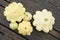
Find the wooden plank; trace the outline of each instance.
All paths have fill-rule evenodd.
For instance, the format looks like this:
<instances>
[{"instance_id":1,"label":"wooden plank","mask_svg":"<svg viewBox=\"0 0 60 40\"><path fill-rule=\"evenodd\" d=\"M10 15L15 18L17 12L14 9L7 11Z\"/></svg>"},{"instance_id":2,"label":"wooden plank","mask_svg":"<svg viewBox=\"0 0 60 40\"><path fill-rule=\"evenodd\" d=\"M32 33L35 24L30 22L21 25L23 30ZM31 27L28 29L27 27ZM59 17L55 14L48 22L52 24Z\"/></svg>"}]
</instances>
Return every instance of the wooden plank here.
<instances>
[{"instance_id":1,"label":"wooden plank","mask_svg":"<svg viewBox=\"0 0 60 40\"><path fill-rule=\"evenodd\" d=\"M58 11L57 11L58 9L52 5L46 2L39 0L38 1L33 1L31 0L30 2L29 0L25 0L25 1L24 0L10 0L10 2L16 1L16 2L22 2L25 8L26 7L27 11L31 12L33 15L36 10L40 10L45 8L53 12L54 17L56 17L56 19L60 20L57 17L59 17L57 14ZM50 35L52 35L46 34L42 32L39 32L39 33L36 30L32 33L32 35L26 38L30 39L30 40L37 40L37 39L40 40L41 39L41 40L45 40L46 39L46 40L58 40ZM56 26L53 27L57 28ZM59 29L60 30L59 26L58 27ZM57 23L57 20L56 20ZM4 24L6 25L5 23ZM8 0L9 1L9 0ZM29 4L29 5L28 4ZM60 11L60 10L59 11ZM57 16L56 15L57 15ZM4 21L5 22L5 21ZM6 23L7 23L7 22ZM56 25L56 24L55 24ZM58 25L59 25L59 24Z\"/></svg>"},{"instance_id":2,"label":"wooden plank","mask_svg":"<svg viewBox=\"0 0 60 40\"><path fill-rule=\"evenodd\" d=\"M50 35L43 32L39 32L34 29L34 30L31 36L26 37L31 40L59 40Z\"/></svg>"},{"instance_id":3,"label":"wooden plank","mask_svg":"<svg viewBox=\"0 0 60 40\"><path fill-rule=\"evenodd\" d=\"M25 40L25 39L13 32L1 25L0 26L0 32L4 33L4 35L13 39L14 40Z\"/></svg>"},{"instance_id":4,"label":"wooden plank","mask_svg":"<svg viewBox=\"0 0 60 40\"><path fill-rule=\"evenodd\" d=\"M48 1L57 7L60 8L60 0L48 0Z\"/></svg>"},{"instance_id":5,"label":"wooden plank","mask_svg":"<svg viewBox=\"0 0 60 40\"><path fill-rule=\"evenodd\" d=\"M56 38L60 39L60 33L59 33L54 30L53 30L49 33L55 36Z\"/></svg>"},{"instance_id":6,"label":"wooden plank","mask_svg":"<svg viewBox=\"0 0 60 40\"><path fill-rule=\"evenodd\" d=\"M1 34L0 35L0 40L13 40L9 38L6 38L8 37Z\"/></svg>"},{"instance_id":7,"label":"wooden plank","mask_svg":"<svg viewBox=\"0 0 60 40\"><path fill-rule=\"evenodd\" d=\"M0 23L1 23L8 27L9 23L6 19L3 13L4 12L4 8L0 6Z\"/></svg>"},{"instance_id":8,"label":"wooden plank","mask_svg":"<svg viewBox=\"0 0 60 40\"><path fill-rule=\"evenodd\" d=\"M7 1L1 0L0 1L0 5L4 6L5 7L10 3L5 2Z\"/></svg>"},{"instance_id":9,"label":"wooden plank","mask_svg":"<svg viewBox=\"0 0 60 40\"><path fill-rule=\"evenodd\" d=\"M56 20L55 21L54 29L56 29L60 34L60 9L56 9L58 10L54 11L54 16Z\"/></svg>"}]
</instances>

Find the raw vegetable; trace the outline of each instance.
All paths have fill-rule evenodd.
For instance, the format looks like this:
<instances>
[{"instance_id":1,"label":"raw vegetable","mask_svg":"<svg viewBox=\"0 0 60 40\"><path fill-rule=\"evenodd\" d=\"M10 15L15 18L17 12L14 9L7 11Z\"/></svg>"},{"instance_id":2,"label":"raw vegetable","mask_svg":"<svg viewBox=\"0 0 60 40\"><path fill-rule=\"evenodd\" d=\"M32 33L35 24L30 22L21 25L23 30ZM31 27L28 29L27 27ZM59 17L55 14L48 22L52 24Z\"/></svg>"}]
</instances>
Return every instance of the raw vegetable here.
<instances>
[{"instance_id":1,"label":"raw vegetable","mask_svg":"<svg viewBox=\"0 0 60 40\"><path fill-rule=\"evenodd\" d=\"M53 17L52 12L47 10L48 9L44 9L41 11L36 11L36 13L37 14L33 15L34 22L33 20L33 25L36 26L36 30L41 31L42 30L47 33L54 28L53 27L53 26L55 22L55 18Z\"/></svg>"}]
</instances>

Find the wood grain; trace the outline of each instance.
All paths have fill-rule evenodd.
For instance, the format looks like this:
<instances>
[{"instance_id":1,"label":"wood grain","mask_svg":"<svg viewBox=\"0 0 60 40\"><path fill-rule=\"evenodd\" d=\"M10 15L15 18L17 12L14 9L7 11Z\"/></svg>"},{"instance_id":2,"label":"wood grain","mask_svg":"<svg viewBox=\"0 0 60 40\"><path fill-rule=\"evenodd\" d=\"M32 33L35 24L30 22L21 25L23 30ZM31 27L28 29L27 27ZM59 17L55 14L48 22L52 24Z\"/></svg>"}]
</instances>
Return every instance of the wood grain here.
<instances>
[{"instance_id":1,"label":"wood grain","mask_svg":"<svg viewBox=\"0 0 60 40\"><path fill-rule=\"evenodd\" d=\"M60 0L48 0L50 3L59 8L60 8Z\"/></svg>"}]
</instances>

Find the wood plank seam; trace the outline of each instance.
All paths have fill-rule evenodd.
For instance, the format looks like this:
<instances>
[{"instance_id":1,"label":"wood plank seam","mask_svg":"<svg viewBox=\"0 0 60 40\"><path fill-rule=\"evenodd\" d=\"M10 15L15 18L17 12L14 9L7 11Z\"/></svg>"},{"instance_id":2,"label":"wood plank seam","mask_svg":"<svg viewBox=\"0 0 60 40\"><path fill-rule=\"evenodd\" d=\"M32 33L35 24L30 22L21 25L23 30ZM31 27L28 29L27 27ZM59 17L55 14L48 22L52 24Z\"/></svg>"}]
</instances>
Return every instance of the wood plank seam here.
<instances>
[{"instance_id":1,"label":"wood plank seam","mask_svg":"<svg viewBox=\"0 0 60 40\"><path fill-rule=\"evenodd\" d=\"M1 5L4 9L5 7L4 6L0 4L0 7Z\"/></svg>"},{"instance_id":2,"label":"wood plank seam","mask_svg":"<svg viewBox=\"0 0 60 40\"><path fill-rule=\"evenodd\" d=\"M59 33L60 33L60 31L57 31L54 27L53 29Z\"/></svg>"},{"instance_id":3,"label":"wood plank seam","mask_svg":"<svg viewBox=\"0 0 60 40\"><path fill-rule=\"evenodd\" d=\"M6 0L3 0L9 3L12 3Z\"/></svg>"},{"instance_id":4,"label":"wood plank seam","mask_svg":"<svg viewBox=\"0 0 60 40\"><path fill-rule=\"evenodd\" d=\"M60 9L60 0L47 0L58 8Z\"/></svg>"},{"instance_id":5,"label":"wood plank seam","mask_svg":"<svg viewBox=\"0 0 60 40\"><path fill-rule=\"evenodd\" d=\"M60 38L58 38L50 33L47 34L49 34L55 38L59 40L60 40Z\"/></svg>"},{"instance_id":6,"label":"wood plank seam","mask_svg":"<svg viewBox=\"0 0 60 40\"><path fill-rule=\"evenodd\" d=\"M50 2L48 0L49 3L59 9L60 9L60 7L58 7Z\"/></svg>"}]
</instances>

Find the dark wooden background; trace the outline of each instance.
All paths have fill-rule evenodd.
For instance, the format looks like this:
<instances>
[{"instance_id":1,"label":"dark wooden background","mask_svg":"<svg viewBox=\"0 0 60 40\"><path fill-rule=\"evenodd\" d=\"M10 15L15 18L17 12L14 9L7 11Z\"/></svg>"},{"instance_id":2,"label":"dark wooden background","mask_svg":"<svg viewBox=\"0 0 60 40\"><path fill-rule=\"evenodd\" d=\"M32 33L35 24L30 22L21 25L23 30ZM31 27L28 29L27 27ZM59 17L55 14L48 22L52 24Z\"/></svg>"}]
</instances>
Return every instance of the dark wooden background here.
<instances>
[{"instance_id":1,"label":"dark wooden background","mask_svg":"<svg viewBox=\"0 0 60 40\"><path fill-rule=\"evenodd\" d=\"M60 40L60 0L0 0L0 40ZM32 13L32 16L36 10L40 10L45 9L52 11L54 17L56 18L54 27L52 31L51 31L47 34L43 32L39 32L35 30L35 27L33 33L29 36L24 36L20 34L18 34L18 32L16 30L14 31L9 28L9 23L6 19L4 15L3 16L4 8L8 5L10 5L8 4L15 1L16 2L21 2L27 10L25 11L28 11Z\"/></svg>"}]
</instances>

